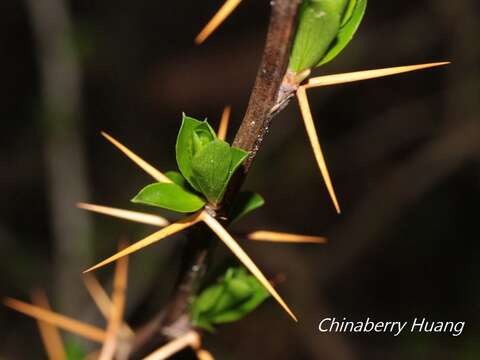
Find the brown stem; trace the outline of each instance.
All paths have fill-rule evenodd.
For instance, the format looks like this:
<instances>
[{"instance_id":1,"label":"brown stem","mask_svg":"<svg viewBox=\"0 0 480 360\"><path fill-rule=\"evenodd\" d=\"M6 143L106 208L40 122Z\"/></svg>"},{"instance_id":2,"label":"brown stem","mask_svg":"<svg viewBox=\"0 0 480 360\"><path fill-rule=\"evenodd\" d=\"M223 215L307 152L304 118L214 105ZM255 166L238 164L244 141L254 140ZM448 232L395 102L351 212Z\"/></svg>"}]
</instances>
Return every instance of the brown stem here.
<instances>
[{"instance_id":1,"label":"brown stem","mask_svg":"<svg viewBox=\"0 0 480 360\"><path fill-rule=\"evenodd\" d=\"M258 151L267 132L272 118L275 113L273 110L278 106L279 96L283 89L281 85L287 69L291 43L294 35L296 15L299 1L287 1L275 1L272 10L270 25L263 56L257 75L246 113L232 145L250 152L248 159L243 165L243 173L247 173Z\"/></svg>"},{"instance_id":2,"label":"brown stem","mask_svg":"<svg viewBox=\"0 0 480 360\"><path fill-rule=\"evenodd\" d=\"M293 91L285 88L282 84L287 69L291 45L294 33L299 0L276 0L272 5L272 10L265 48L246 113L232 145L249 152L249 156L230 183L221 209L207 209L212 216L217 217L227 222L225 215L232 201L240 189L246 176L267 133L273 116L285 106ZM138 336L134 348L135 356L149 352L162 341L161 336L167 333L180 333L188 331L190 325L187 314L189 300L196 290L207 269L208 263L208 256L211 252L212 246L212 235L205 227L198 225L188 233L188 240L184 252L179 276L173 297L165 309L161 320L156 319L156 325L149 324Z\"/></svg>"}]
</instances>

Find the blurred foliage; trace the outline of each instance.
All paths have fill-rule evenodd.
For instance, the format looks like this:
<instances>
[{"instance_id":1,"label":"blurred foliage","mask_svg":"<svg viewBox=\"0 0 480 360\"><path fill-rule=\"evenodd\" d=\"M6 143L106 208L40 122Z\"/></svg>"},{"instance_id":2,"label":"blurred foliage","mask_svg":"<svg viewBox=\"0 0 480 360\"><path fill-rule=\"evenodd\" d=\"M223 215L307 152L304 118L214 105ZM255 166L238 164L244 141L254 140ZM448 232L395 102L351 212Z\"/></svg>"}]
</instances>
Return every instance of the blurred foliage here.
<instances>
[{"instance_id":1,"label":"blurred foliage","mask_svg":"<svg viewBox=\"0 0 480 360\"><path fill-rule=\"evenodd\" d=\"M263 287L253 275L250 275L244 267L239 267L228 269L222 278L218 279L216 283L202 290L195 298L192 302L191 309L192 325L214 332L214 325L238 321L254 310L267 299L270 295L267 290Z\"/></svg>"}]
</instances>

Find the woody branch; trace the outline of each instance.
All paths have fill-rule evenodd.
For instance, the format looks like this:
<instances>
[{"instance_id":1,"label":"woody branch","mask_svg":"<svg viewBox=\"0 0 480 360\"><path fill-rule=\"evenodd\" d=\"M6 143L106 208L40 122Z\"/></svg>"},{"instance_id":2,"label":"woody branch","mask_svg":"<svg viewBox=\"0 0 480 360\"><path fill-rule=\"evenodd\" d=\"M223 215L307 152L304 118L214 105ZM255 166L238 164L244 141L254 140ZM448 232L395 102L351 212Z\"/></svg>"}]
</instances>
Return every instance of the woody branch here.
<instances>
[{"instance_id":1,"label":"woody branch","mask_svg":"<svg viewBox=\"0 0 480 360\"><path fill-rule=\"evenodd\" d=\"M299 0L277 0L272 5L272 9L266 42L261 62L245 115L232 145L249 152L249 156L231 181L227 190L224 201L219 209L205 208L211 216L224 222L228 222L226 215L231 202L239 191L248 172L267 133L273 116L278 112L274 111L278 106L278 100L282 91L282 83L288 64L291 45L295 31L296 19ZM189 300L194 293L200 280L206 272L210 250L212 246L211 233L202 223L188 230L187 235L189 239L183 253L180 271L172 298L162 314L144 327L139 333L133 350L140 354L148 353L157 347L168 330L178 333L183 333L189 330L190 326L187 313Z\"/></svg>"}]
</instances>

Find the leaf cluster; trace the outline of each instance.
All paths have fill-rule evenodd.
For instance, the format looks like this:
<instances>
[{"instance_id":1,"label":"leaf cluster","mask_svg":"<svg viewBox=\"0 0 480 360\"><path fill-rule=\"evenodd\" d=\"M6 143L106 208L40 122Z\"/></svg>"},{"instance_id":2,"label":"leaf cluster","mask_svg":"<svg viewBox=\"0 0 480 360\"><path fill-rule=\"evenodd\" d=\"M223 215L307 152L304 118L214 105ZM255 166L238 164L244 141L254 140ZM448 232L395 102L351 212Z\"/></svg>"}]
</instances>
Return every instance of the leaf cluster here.
<instances>
[{"instance_id":1,"label":"leaf cluster","mask_svg":"<svg viewBox=\"0 0 480 360\"><path fill-rule=\"evenodd\" d=\"M249 274L245 268L241 267L237 267L228 269L223 277L219 279L217 283L206 288L197 296L194 299L191 306L191 316L193 325L210 331L214 331L214 325L219 324L233 322L241 319L262 304L270 295L268 291L261 285L255 277Z\"/></svg>"},{"instance_id":2,"label":"leaf cluster","mask_svg":"<svg viewBox=\"0 0 480 360\"><path fill-rule=\"evenodd\" d=\"M164 174L172 181L170 183L164 182L153 183L142 189L132 200L134 202L162 208L182 213L189 213L197 211L207 204L217 206L221 201L231 177L247 156L248 152L231 146L226 142L219 139L207 121L199 121L184 114L176 143L176 158L179 171L170 171ZM246 192L238 196L231 215L237 218L262 205L264 200L257 194Z\"/></svg>"}]
</instances>

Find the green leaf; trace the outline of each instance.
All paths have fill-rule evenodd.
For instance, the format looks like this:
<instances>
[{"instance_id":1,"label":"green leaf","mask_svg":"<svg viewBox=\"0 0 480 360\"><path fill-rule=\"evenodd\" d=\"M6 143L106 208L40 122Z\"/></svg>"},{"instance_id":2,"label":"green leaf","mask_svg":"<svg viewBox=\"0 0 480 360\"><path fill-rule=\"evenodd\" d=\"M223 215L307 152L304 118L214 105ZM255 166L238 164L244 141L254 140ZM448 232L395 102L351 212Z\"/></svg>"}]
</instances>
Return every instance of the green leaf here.
<instances>
[{"instance_id":1,"label":"green leaf","mask_svg":"<svg viewBox=\"0 0 480 360\"><path fill-rule=\"evenodd\" d=\"M187 189L188 185L187 181L186 180L181 173L180 173L176 171L167 171L165 174L166 178L167 177L176 184L183 188L183 189Z\"/></svg>"},{"instance_id":2,"label":"green leaf","mask_svg":"<svg viewBox=\"0 0 480 360\"><path fill-rule=\"evenodd\" d=\"M247 298L251 295L251 287L249 283L243 279L231 278L227 283L228 290L237 301L239 300L242 301Z\"/></svg>"},{"instance_id":3,"label":"green leaf","mask_svg":"<svg viewBox=\"0 0 480 360\"><path fill-rule=\"evenodd\" d=\"M205 121L194 128L193 134L193 154L199 151L206 145L217 138L216 134L209 124Z\"/></svg>"},{"instance_id":4,"label":"green leaf","mask_svg":"<svg viewBox=\"0 0 480 360\"><path fill-rule=\"evenodd\" d=\"M210 287L203 291L200 296L197 297L192 308L192 313L194 317L198 317L201 314L209 311L213 308L224 291L224 284L218 284Z\"/></svg>"},{"instance_id":5,"label":"green leaf","mask_svg":"<svg viewBox=\"0 0 480 360\"><path fill-rule=\"evenodd\" d=\"M232 222L236 221L238 220L252 211L264 205L265 202L262 196L254 192L249 191L239 192L232 205L229 216Z\"/></svg>"},{"instance_id":6,"label":"green leaf","mask_svg":"<svg viewBox=\"0 0 480 360\"><path fill-rule=\"evenodd\" d=\"M357 4L357 0L350 0L348 4L342 19L341 26L342 27L349 21Z\"/></svg>"},{"instance_id":7,"label":"green leaf","mask_svg":"<svg viewBox=\"0 0 480 360\"><path fill-rule=\"evenodd\" d=\"M249 153L248 152L238 148L234 147L230 147L231 157L231 161L229 169L227 178L225 181L223 188L221 192L220 199L224 197L223 196L230 181L233 175L238 168L243 162L245 160Z\"/></svg>"},{"instance_id":8,"label":"green leaf","mask_svg":"<svg viewBox=\"0 0 480 360\"><path fill-rule=\"evenodd\" d=\"M211 203L216 204L220 202L222 196L230 175L230 168L232 160L232 153L229 144L221 140L215 140L203 146L203 148L196 153L192 160L192 172L194 180L200 190Z\"/></svg>"},{"instance_id":9,"label":"green leaf","mask_svg":"<svg viewBox=\"0 0 480 360\"><path fill-rule=\"evenodd\" d=\"M295 73L299 73L303 71L317 66L338 34L345 9L347 4L347 0L304 0L300 8L298 25L290 58L289 69Z\"/></svg>"},{"instance_id":10,"label":"green leaf","mask_svg":"<svg viewBox=\"0 0 480 360\"><path fill-rule=\"evenodd\" d=\"M225 311L211 318L211 321L216 324L234 322L240 320L261 305L264 301L270 297L270 294L261 286L256 288L252 295L247 300L243 302L233 309Z\"/></svg>"},{"instance_id":11,"label":"green leaf","mask_svg":"<svg viewBox=\"0 0 480 360\"><path fill-rule=\"evenodd\" d=\"M193 176L192 164L194 155L207 143L217 138L213 130L208 124L187 116L183 114L181 126L177 137L176 146L176 156L177 164L182 174L196 191L200 191L199 185L195 183Z\"/></svg>"},{"instance_id":12,"label":"green leaf","mask_svg":"<svg viewBox=\"0 0 480 360\"><path fill-rule=\"evenodd\" d=\"M175 183L155 183L147 186L140 191L131 201L135 203L145 204L183 213L188 213L197 211L205 205L205 201L196 195L185 190Z\"/></svg>"},{"instance_id":13,"label":"green leaf","mask_svg":"<svg viewBox=\"0 0 480 360\"><path fill-rule=\"evenodd\" d=\"M80 343L73 338L69 337L68 337L65 343L66 360L81 360L85 359L87 354L86 352Z\"/></svg>"},{"instance_id":14,"label":"green leaf","mask_svg":"<svg viewBox=\"0 0 480 360\"><path fill-rule=\"evenodd\" d=\"M221 201L228 183L235 171L245 159L248 153L240 149L231 147L229 144L217 138L215 133L207 121L202 122L187 116L183 114L182 124L177 138L176 149L176 153L177 163L182 175L195 190L202 193L206 197L208 201L215 205ZM177 174L174 174L174 182L185 188L184 184L180 183L181 179Z\"/></svg>"},{"instance_id":15,"label":"green leaf","mask_svg":"<svg viewBox=\"0 0 480 360\"><path fill-rule=\"evenodd\" d=\"M365 13L367 4L367 0L351 0L350 3L355 5L349 18L346 22L341 28L339 32L335 42L331 46L326 54L317 66L325 64L332 60L343 51L348 44L352 39L354 35L358 29L361 23Z\"/></svg>"},{"instance_id":16,"label":"green leaf","mask_svg":"<svg viewBox=\"0 0 480 360\"><path fill-rule=\"evenodd\" d=\"M191 311L192 322L194 326L200 327L212 331L215 324L237 321L254 310L270 296L270 295L259 282L242 267L228 269L225 275L215 284L202 291L192 302Z\"/></svg>"},{"instance_id":17,"label":"green leaf","mask_svg":"<svg viewBox=\"0 0 480 360\"><path fill-rule=\"evenodd\" d=\"M227 185L230 179L237 169L243 162L247 157L249 153L249 152L246 151L239 148L233 147L230 148L232 160L230 166L229 173L227 181Z\"/></svg>"}]
</instances>

